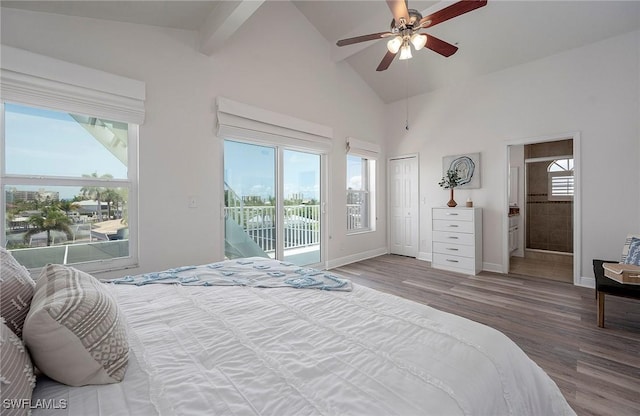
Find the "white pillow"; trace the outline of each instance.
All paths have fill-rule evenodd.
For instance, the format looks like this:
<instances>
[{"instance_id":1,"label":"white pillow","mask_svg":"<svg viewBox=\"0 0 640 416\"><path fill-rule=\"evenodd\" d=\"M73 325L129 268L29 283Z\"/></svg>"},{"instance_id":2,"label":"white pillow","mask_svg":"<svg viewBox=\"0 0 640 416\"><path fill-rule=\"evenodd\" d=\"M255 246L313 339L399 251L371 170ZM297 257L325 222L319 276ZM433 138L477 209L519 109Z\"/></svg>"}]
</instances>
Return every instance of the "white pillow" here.
<instances>
[{"instance_id":1,"label":"white pillow","mask_svg":"<svg viewBox=\"0 0 640 416\"><path fill-rule=\"evenodd\" d=\"M4 248L0 247L0 315L5 319L5 323L17 336L21 337L22 335L24 321L28 313L34 290L35 283L31 278L28 271L14 259L12 255Z\"/></svg>"},{"instance_id":2,"label":"white pillow","mask_svg":"<svg viewBox=\"0 0 640 416\"><path fill-rule=\"evenodd\" d=\"M128 345L125 324L115 301L105 287L99 280L88 274L71 267L48 264L42 271L37 281L31 307L24 326L23 337L36 367L49 377L62 383L74 386L93 384L106 384L119 382L123 379L128 363Z\"/></svg>"},{"instance_id":3,"label":"white pillow","mask_svg":"<svg viewBox=\"0 0 640 416\"><path fill-rule=\"evenodd\" d=\"M22 341L5 323L4 319L0 318L0 368L0 388L2 400L0 413L4 416L22 415L26 415L30 414L30 401L35 384L36 378L33 373L33 368L31 360L26 350Z\"/></svg>"}]
</instances>

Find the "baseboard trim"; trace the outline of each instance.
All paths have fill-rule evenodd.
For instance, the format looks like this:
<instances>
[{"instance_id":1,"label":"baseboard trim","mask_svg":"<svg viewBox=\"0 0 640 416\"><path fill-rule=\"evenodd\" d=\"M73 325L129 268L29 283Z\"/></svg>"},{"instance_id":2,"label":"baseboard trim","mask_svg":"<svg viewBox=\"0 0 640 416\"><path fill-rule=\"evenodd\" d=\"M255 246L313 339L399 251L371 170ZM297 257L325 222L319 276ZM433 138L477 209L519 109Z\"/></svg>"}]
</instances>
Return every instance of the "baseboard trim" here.
<instances>
[{"instance_id":1,"label":"baseboard trim","mask_svg":"<svg viewBox=\"0 0 640 416\"><path fill-rule=\"evenodd\" d=\"M388 248L384 247L359 253L352 255L330 260L326 262L326 268L329 269L339 267L356 262L365 260L386 254L388 254Z\"/></svg>"},{"instance_id":2,"label":"baseboard trim","mask_svg":"<svg viewBox=\"0 0 640 416\"><path fill-rule=\"evenodd\" d=\"M574 283L576 287L577 286L585 287L590 288L594 288L595 290L595 279L594 277L590 277L580 276L578 279L578 281Z\"/></svg>"},{"instance_id":3,"label":"baseboard trim","mask_svg":"<svg viewBox=\"0 0 640 416\"><path fill-rule=\"evenodd\" d=\"M483 271L485 271L503 274L503 265L494 263L483 262L482 267Z\"/></svg>"},{"instance_id":4,"label":"baseboard trim","mask_svg":"<svg viewBox=\"0 0 640 416\"><path fill-rule=\"evenodd\" d=\"M419 260L431 262L432 260L432 253L428 252L419 252L416 258Z\"/></svg>"}]
</instances>

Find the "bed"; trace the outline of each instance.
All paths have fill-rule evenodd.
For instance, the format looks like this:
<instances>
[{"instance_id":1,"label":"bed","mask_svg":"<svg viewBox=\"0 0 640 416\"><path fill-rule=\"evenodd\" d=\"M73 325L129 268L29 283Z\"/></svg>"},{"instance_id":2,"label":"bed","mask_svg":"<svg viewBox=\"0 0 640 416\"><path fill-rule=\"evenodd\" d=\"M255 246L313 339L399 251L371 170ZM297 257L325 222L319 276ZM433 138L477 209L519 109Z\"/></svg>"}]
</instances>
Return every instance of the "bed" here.
<instances>
[{"instance_id":1,"label":"bed","mask_svg":"<svg viewBox=\"0 0 640 416\"><path fill-rule=\"evenodd\" d=\"M452 314L355 284L333 273L306 269L271 259L251 258L198 266L185 267L157 273L126 277L101 286L117 304L125 323L129 348L127 369L121 382L70 388L43 375L38 378L31 402L65 404L56 408L33 408L32 415L439 415L575 415L555 383L519 347L499 331Z\"/></svg>"}]
</instances>

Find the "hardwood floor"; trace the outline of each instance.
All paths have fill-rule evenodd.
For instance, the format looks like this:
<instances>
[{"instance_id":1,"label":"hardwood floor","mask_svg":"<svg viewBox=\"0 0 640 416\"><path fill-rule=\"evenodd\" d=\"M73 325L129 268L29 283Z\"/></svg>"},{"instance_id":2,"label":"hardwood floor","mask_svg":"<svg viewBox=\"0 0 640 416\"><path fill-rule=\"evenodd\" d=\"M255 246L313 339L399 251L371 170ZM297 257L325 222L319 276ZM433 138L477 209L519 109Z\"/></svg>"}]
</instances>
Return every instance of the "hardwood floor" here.
<instances>
[{"instance_id":1,"label":"hardwood floor","mask_svg":"<svg viewBox=\"0 0 640 416\"><path fill-rule=\"evenodd\" d=\"M453 313L490 326L502 331L521 347L557 383L570 405L579 416L628 415L640 415L640 302L636 300L606 296L605 329L596 326L596 303L594 290L556 281L530 277L483 272L475 277L432 269L430 263L412 258L393 255L385 255L334 269L355 283L413 300L447 312Z\"/></svg>"},{"instance_id":2,"label":"hardwood floor","mask_svg":"<svg viewBox=\"0 0 640 416\"><path fill-rule=\"evenodd\" d=\"M542 277L558 281L569 283L573 282L573 256L557 255L552 253L548 254L545 253L531 252L527 250L524 258L513 256L510 259L510 266L509 271L511 274L528 276Z\"/></svg>"}]
</instances>

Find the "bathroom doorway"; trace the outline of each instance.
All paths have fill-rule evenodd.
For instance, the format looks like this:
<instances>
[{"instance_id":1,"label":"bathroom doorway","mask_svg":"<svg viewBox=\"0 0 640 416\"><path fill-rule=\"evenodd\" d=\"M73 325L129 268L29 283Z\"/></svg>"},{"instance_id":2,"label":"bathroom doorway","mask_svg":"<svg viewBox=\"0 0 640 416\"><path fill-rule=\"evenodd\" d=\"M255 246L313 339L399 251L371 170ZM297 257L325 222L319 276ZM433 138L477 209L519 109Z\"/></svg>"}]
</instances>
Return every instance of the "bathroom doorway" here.
<instances>
[{"instance_id":1,"label":"bathroom doorway","mask_svg":"<svg viewBox=\"0 0 640 416\"><path fill-rule=\"evenodd\" d=\"M518 144L509 144L507 153L508 165L508 198L509 204L507 212L508 231L506 256L507 272L514 274L532 276L572 283L576 283L580 277L577 271L579 252L576 248L579 234L578 220L579 208L576 204L577 184L577 170L576 149L578 145L575 135L564 135L552 138L525 140Z\"/></svg>"}]
</instances>

